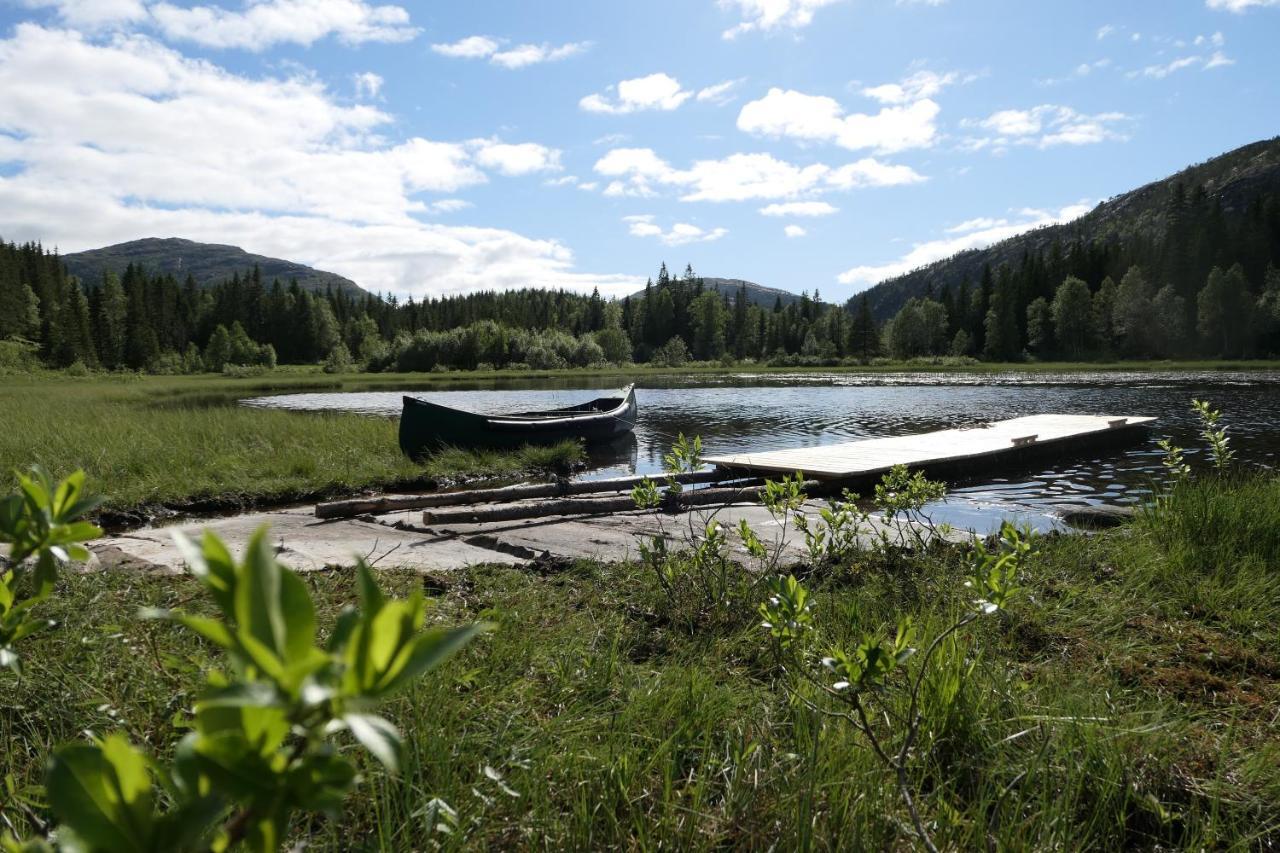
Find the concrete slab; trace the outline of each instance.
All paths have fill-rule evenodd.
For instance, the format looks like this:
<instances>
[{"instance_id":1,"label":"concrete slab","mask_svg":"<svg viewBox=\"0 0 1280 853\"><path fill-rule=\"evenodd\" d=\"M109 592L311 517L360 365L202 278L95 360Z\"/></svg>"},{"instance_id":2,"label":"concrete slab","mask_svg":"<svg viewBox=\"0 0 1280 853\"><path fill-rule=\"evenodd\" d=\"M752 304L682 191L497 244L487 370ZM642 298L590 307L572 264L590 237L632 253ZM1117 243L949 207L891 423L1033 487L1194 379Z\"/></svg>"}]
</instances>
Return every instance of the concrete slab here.
<instances>
[{"instance_id":1,"label":"concrete slab","mask_svg":"<svg viewBox=\"0 0 1280 853\"><path fill-rule=\"evenodd\" d=\"M595 516L555 517L514 521L423 527L420 511L403 511L353 519L324 521L315 519L311 506L158 526L102 539L90 544L97 568L180 573L184 565L171 537L176 530L196 539L206 528L220 535L234 554L242 553L252 535L263 525L270 526L270 540L283 563L301 572L335 566L353 566L358 555L377 562L378 566L420 570L451 570L482 563L519 564L545 556L620 561L638 558L640 539L664 534L674 546L702 533L713 520L728 529L731 553L748 565L752 564L735 531L744 518L767 545L785 540L786 560L805 556L803 534L791 528L783 538L778 524L762 505L742 503L660 515L650 512L620 512ZM810 500L802 509L815 525L822 502ZM871 544L873 533L864 533L863 544ZM873 518L873 528L882 529L883 523Z\"/></svg>"},{"instance_id":2,"label":"concrete slab","mask_svg":"<svg viewBox=\"0 0 1280 853\"><path fill-rule=\"evenodd\" d=\"M197 539L204 530L212 530L226 541L233 554L241 553L254 533L264 525L270 526L270 539L282 562L299 571L311 571L331 566L353 566L358 556L378 561L378 565L421 569L453 569L484 562L519 562L508 555L467 544L452 537L428 536L362 520L320 521L314 518L312 506L294 508L147 528L95 541L89 546L101 567L180 573L184 565L172 538L175 530Z\"/></svg>"}]
</instances>

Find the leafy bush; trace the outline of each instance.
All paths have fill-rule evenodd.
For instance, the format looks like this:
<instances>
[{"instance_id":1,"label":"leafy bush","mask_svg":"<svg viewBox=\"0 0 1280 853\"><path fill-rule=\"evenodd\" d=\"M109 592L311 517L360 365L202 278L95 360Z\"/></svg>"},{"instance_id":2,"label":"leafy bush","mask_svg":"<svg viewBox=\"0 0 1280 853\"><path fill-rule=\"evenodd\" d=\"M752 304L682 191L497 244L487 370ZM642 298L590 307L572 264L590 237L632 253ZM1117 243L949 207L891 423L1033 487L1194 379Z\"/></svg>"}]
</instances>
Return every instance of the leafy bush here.
<instances>
[{"instance_id":1,"label":"leafy bush","mask_svg":"<svg viewBox=\"0 0 1280 853\"><path fill-rule=\"evenodd\" d=\"M682 338L678 336L674 336L654 352L651 359L651 363L657 366L674 368L683 366L689 361L690 355L687 346Z\"/></svg>"},{"instance_id":2,"label":"leafy bush","mask_svg":"<svg viewBox=\"0 0 1280 853\"><path fill-rule=\"evenodd\" d=\"M24 374L39 371L41 367L38 356L38 345L21 339L0 340L0 375L15 374Z\"/></svg>"},{"instance_id":3,"label":"leafy bush","mask_svg":"<svg viewBox=\"0 0 1280 853\"><path fill-rule=\"evenodd\" d=\"M375 706L446 660L488 627L480 623L455 628L425 627L427 604L419 590L405 600L387 600L363 559L357 564L358 606L345 609L321 646L315 610L307 584L276 560L264 528L253 537L243 560L235 561L219 538L207 533L201 546L176 536L187 564L221 613L221 620L176 610L148 610L142 616L177 623L225 653L227 670L211 672L171 765L166 767L117 733L56 747L47 766L46 798L58 822L52 836L65 851L167 851L224 850L243 842L256 851L280 850L289 833L293 815L301 811L335 813L358 780L355 766L338 747L337 738L347 732L391 772L398 772L402 759L401 735L390 722L374 713ZM58 563L89 557L81 543L101 532L80 519L97 501L84 495L82 472L55 486L45 472L35 469L18 480L22 492L0 501L0 541L9 545L11 566L0 578L0 663L18 671L15 643L46 624L29 616L31 608L51 594ZM44 839L23 844L5 836L4 850L49 850Z\"/></svg>"},{"instance_id":4,"label":"leafy bush","mask_svg":"<svg viewBox=\"0 0 1280 853\"><path fill-rule=\"evenodd\" d=\"M89 554L80 543L101 535L101 530L82 519L100 504L100 499L84 493L84 473L79 471L55 485L47 471L35 465L28 474L17 474L19 493L0 499L0 543L8 545L8 556L0 565L0 668L9 668L20 675L21 661L14 647L18 641L48 624L31 616L31 610L51 595L59 567L67 562L88 560Z\"/></svg>"}]
</instances>

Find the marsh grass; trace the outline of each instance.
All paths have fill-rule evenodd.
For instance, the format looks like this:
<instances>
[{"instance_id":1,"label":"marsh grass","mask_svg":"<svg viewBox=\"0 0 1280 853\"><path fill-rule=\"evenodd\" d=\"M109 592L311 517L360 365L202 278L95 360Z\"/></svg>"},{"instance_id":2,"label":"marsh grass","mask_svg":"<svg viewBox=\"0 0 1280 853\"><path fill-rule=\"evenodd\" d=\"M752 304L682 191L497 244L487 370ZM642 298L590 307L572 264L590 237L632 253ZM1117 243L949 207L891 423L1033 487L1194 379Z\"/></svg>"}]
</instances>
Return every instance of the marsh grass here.
<instances>
[{"instance_id":1,"label":"marsh grass","mask_svg":"<svg viewBox=\"0 0 1280 853\"><path fill-rule=\"evenodd\" d=\"M892 781L848 726L790 701L757 625L723 620L696 630L662 615L656 579L637 565L578 562L521 568L483 567L426 577L386 569L384 580L398 596L419 585L435 597L441 623L487 618L501 627L387 709L409 742L409 762L398 780L372 773L338 818L297 827L313 849L539 848L544 849L907 849L912 836ZM988 620L944 648L923 693L926 728L912 780L934 839L942 849L1272 848L1280 841L1280 738L1273 719L1280 696L1280 585L1275 582L1276 539L1264 529L1280 485L1274 480L1201 481L1174 518L1143 517L1131 526L1099 536L1049 536L1024 573L1028 596L1007 617ZM22 792L38 783L48 748L82 733L121 728L162 755L170 750L212 654L189 634L133 618L138 605L202 607L190 581L119 573L67 577L45 613L61 625L27 640L28 677L0 689L0 772ZM807 577L826 642L846 644L912 614L926 642L965 608L960 553L942 548L902 560L863 555ZM326 627L355 595L353 576L337 571L306 575ZM454 820L430 805L437 797L457 812ZM0 816L21 822L21 815L0 803Z\"/></svg>"},{"instance_id":2,"label":"marsh grass","mask_svg":"<svg viewBox=\"0 0 1280 853\"><path fill-rule=\"evenodd\" d=\"M581 450L572 443L505 453L448 451L416 464L400 453L395 420L344 413L305 413L243 407L236 400L278 387L268 382L207 377L99 377L80 379L51 375L41 378L9 379L0 386L0 467L7 487L10 471L38 462L60 477L80 467L107 498L107 508L116 512L156 506L221 509L338 495L372 487L424 487L439 479L506 476L535 469L562 469L581 458Z\"/></svg>"}]
</instances>

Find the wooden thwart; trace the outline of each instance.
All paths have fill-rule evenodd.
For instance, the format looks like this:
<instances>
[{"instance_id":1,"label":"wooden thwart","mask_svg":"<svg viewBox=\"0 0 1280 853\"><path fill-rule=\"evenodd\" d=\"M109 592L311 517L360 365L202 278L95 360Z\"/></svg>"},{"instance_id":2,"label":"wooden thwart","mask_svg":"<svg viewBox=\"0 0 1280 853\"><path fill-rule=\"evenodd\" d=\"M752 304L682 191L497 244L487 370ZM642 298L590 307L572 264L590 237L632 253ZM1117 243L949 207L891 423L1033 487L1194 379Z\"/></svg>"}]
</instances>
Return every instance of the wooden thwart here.
<instances>
[{"instance_id":1,"label":"wooden thwart","mask_svg":"<svg viewBox=\"0 0 1280 853\"><path fill-rule=\"evenodd\" d=\"M824 480L839 480L861 478L885 472L899 464L914 468L970 461L991 461L1022 451L1055 447L1066 451L1121 432L1136 431L1148 426L1156 418L1047 414L1008 419L970 428L951 429L913 435L873 439L814 447L706 457L705 461L727 471L763 475L800 471L809 477Z\"/></svg>"}]
</instances>

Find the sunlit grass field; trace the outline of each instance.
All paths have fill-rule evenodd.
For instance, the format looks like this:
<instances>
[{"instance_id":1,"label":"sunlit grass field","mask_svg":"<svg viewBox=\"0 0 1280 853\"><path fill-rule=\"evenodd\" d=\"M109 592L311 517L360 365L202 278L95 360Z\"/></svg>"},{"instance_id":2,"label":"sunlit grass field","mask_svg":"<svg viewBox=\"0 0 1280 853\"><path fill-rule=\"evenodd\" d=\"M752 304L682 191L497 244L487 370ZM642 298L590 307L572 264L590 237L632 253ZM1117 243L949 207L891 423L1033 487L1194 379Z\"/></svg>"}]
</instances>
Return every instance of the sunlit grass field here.
<instances>
[{"instance_id":1,"label":"sunlit grass field","mask_svg":"<svg viewBox=\"0 0 1280 853\"><path fill-rule=\"evenodd\" d=\"M432 619L451 624L486 618L499 628L385 709L406 735L410 760L399 778L388 777L352 745L368 775L339 817L299 824L296 840L315 850L532 849L910 849L909 820L890 777L843 718L823 715L789 700L751 601L734 601L728 618L706 623L672 618L660 584L639 565L578 562L520 568L486 567L425 577L385 569L385 582L399 594L421 587L437 601ZM942 654L922 696L926 735L909 783L919 791L922 815L940 849L1270 849L1280 842L1280 737L1274 720L1280 697L1280 480L1247 479L1235 482L1202 481L1182 487L1166 510L1104 535L1048 536L1023 573L1027 592L1006 616L985 620ZM163 757L173 749L175 729L217 657L187 631L134 618L138 606L202 606L192 581L114 573L67 577L43 613L59 625L26 641L27 676L0 692L0 772L20 793L39 783L49 748L92 731L122 730ZM891 558L869 553L820 570L797 568L814 597L822 643L846 643L912 615L925 642L968 604L958 550ZM350 572L306 575L325 627L356 596ZM22 815L0 802L0 816L21 823ZM457 811L446 821L436 799Z\"/></svg>"},{"instance_id":2,"label":"sunlit grass field","mask_svg":"<svg viewBox=\"0 0 1280 853\"><path fill-rule=\"evenodd\" d=\"M243 407L236 400L256 393L302 387L332 387L337 383L324 376L282 374L268 379L234 380L213 376L181 377L69 377L53 373L34 377L0 378L0 466L7 487L13 470L40 463L59 477L82 468L115 512L160 506L221 509L342 494L365 488L427 486L437 479L505 475L572 464L581 453L573 444L506 453L447 451L418 464L404 457L398 446L395 420L342 413L304 413Z\"/></svg>"}]
</instances>

